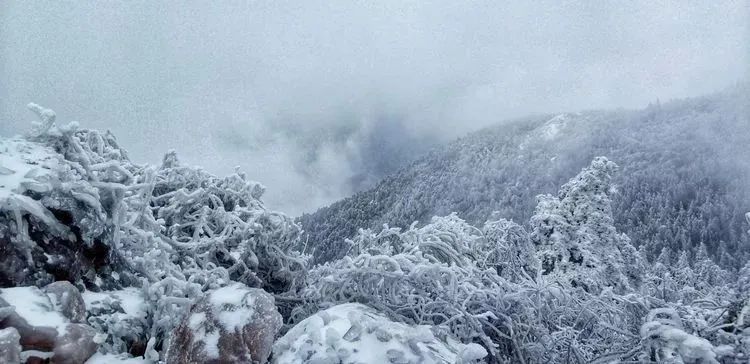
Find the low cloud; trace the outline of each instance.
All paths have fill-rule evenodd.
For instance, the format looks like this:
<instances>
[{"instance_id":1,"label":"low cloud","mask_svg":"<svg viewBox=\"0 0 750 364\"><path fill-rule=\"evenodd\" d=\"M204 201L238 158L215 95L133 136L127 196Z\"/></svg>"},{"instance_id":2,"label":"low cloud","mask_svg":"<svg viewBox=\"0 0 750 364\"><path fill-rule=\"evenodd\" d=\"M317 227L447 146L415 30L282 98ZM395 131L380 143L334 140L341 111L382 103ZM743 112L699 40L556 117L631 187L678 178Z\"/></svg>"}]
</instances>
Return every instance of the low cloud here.
<instances>
[{"instance_id":1,"label":"low cloud","mask_svg":"<svg viewBox=\"0 0 750 364\"><path fill-rule=\"evenodd\" d=\"M366 187L437 144L505 119L531 113L610 107L637 107L654 100L690 96L717 90L746 77L750 61L747 1L743 0L700 3L638 1L610 3L537 2L533 3L384 1L337 1L184 3L142 2L73 3L5 1L0 5L0 134L22 133L30 116L22 107L31 100L57 110L60 120L79 120L84 126L111 129L138 161L156 162L167 149L177 149L184 160L220 174L239 166L268 187L267 204L294 214L311 210Z\"/></svg>"}]
</instances>

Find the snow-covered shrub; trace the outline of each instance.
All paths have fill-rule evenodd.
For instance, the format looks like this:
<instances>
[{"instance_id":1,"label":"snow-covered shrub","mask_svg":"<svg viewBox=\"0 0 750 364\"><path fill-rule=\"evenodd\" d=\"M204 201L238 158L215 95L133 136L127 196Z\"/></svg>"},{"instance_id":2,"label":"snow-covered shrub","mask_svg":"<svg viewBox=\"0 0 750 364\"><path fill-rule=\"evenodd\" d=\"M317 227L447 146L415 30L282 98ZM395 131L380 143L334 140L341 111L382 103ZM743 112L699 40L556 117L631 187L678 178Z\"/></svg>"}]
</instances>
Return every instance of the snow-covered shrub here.
<instances>
[{"instance_id":1,"label":"snow-covered shrub","mask_svg":"<svg viewBox=\"0 0 750 364\"><path fill-rule=\"evenodd\" d=\"M482 229L483 235L488 248L484 249L484 255L477 264L481 266L494 266L502 277L515 282L536 276L540 269L540 264L536 256L536 252L530 240L529 235L523 227L511 221L502 219L486 221Z\"/></svg>"},{"instance_id":2,"label":"snow-covered shrub","mask_svg":"<svg viewBox=\"0 0 750 364\"><path fill-rule=\"evenodd\" d=\"M628 271L623 256L628 257L632 264L637 257L635 250L626 236L617 232L612 217L611 202L608 195L611 189L610 181L617 168L616 164L603 157L597 157L575 177L561 187L557 197L546 195L539 196L536 211L530 222L533 228L530 239L537 246L539 259L542 265L542 275L554 274L574 286L582 286L586 291L597 292L606 287L614 287L622 293L630 288L629 277L637 277L637 272Z\"/></svg>"},{"instance_id":3,"label":"snow-covered shrub","mask_svg":"<svg viewBox=\"0 0 750 364\"><path fill-rule=\"evenodd\" d=\"M718 363L716 350L708 340L690 334L684 331L679 315L673 309L655 309L648 313L647 321L641 328L641 336L645 353L641 360L659 362L680 363Z\"/></svg>"},{"instance_id":4,"label":"snow-covered shrub","mask_svg":"<svg viewBox=\"0 0 750 364\"><path fill-rule=\"evenodd\" d=\"M471 229L465 222L453 215L445 218L435 218L431 224L401 232L396 229L385 229L378 233L363 229L351 242L353 247L347 257L311 269L303 296L307 303L297 308L295 318L299 320L333 304L351 302L359 302L379 310L394 320L407 323L435 326L464 343L479 343L490 353L492 362L555 362L574 357L589 360L613 348L625 352L637 345L632 339L647 311L646 304L636 298L619 296L610 291L604 296L596 296L581 289L576 292L545 276L536 282L525 270L535 264L533 258L521 265L506 261L505 257L518 259L523 249L503 250L507 248L487 243L519 240L508 236L512 233L524 236L510 223L496 220L486 225L485 233ZM493 260L492 254L499 252L504 258ZM515 282L502 277L499 273L513 277ZM597 337L596 341L584 340L580 338ZM499 240L490 231L505 237ZM498 267L493 261L507 265Z\"/></svg>"},{"instance_id":5,"label":"snow-covered shrub","mask_svg":"<svg viewBox=\"0 0 750 364\"><path fill-rule=\"evenodd\" d=\"M150 200L154 216L164 229L162 238L178 251L183 272L194 275L204 275L205 281L192 280L207 288L230 280L240 282L252 287L261 287L269 291L279 293L287 291L301 279L305 265L305 257L292 251L298 243L299 228L284 214L266 211L260 200L265 187L255 182L249 181L244 173L235 173L223 178L216 177L200 169L182 166L177 162L174 153L170 153L154 176Z\"/></svg>"},{"instance_id":6,"label":"snow-covered shrub","mask_svg":"<svg viewBox=\"0 0 750 364\"><path fill-rule=\"evenodd\" d=\"M133 163L111 134L79 128L76 123L56 126L53 112L33 104L29 106L42 120L25 139L2 140L0 159L0 178L14 182L0 185L0 251L3 264L0 279L1 285L35 284L40 286L55 280L67 280L91 290L118 290L124 287L139 287L143 299L149 307L147 318L148 357L157 358L169 334L184 315L192 302L204 292L237 282L267 290L282 296L292 296L302 283L307 257L293 250L299 246L300 230L290 217L266 209L260 200L264 187L238 172L221 179L199 168L180 165L174 153L167 154L159 168ZM102 350L123 350L123 343L135 342L131 336L140 337L140 329L128 336L125 329L106 319L96 325L102 334L110 335ZM281 301L281 312L288 314L293 300Z\"/></svg>"},{"instance_id":7,"label":"snow-covered shrub","mask_svg":"<svg viewBox=\"0 0 750 364\"><path fill-rule=\"evenodd\" d=\"M149 326L148 313L150 309L146 304L143 294L139 288L129 287L121 290L96 292L86 291L83 296L86 306L88 324L95 328L100 334L99 344L102 351L113 353L128 352L135 355L143 355L149 338Z\"/></svg>"}]
</instances>

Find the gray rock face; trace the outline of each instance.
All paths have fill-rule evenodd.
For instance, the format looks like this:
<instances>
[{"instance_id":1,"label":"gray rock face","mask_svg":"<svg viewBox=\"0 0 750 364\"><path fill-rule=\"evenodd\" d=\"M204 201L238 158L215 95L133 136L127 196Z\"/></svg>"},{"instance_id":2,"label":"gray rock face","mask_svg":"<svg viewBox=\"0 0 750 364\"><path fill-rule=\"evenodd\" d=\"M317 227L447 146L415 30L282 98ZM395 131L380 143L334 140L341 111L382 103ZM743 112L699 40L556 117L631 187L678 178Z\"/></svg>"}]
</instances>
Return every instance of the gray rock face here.
<instances>
[{"instance_id":1,"label":"gray rock face","mask_svg":"<svg viewBox=\"0 0 750 364\"><path fill-rule=\"evenodd\" d=\"M266 363L271 351L274 339L282 324L282 318L276 309L273 296L260 289L249 288L241 284L235 284L208 293L197 301L191 308L189 313L175 330L171 338L166 357L167 364L190 363Z\"/></svg>"},{"instance_id":2,"label":"gray rock face","mask_svg":"<svg viewBox=\"0 0 750 364\"><path fill-rule=\"evenodd\" d=\"M73 323L86 323L86 310L85 303L80 292L78 290L74 285L67 281L56 281L44 287L43 290L50 298L52 302L63 315Z\"/></svg>"},{"instance_id":3,"label":"gray rock face","mask_svg":"<svg viewBox=\"0 0 750 364\"><path fill-rule=\"evenodd\" d=\"M15 328L8 328L0 330L0 362L7 363L19 363L21 359L20 358L21 349L20 340L20 336L18 332Z\"/></svg>"},{"instance_id":4,"label":"gray rock face","mask_svg":"<svg viewBox=\"0 0 750 364\"><path fill-rule=\"evenodd\" d=\"M97 333L93 328L84 324L72 323L67 325L64 333L60 333L55 342L53 359L55 364L74 364L83 363L97 351L97 345L94 341L94 337Z\"/></svg>"}]
</instances>

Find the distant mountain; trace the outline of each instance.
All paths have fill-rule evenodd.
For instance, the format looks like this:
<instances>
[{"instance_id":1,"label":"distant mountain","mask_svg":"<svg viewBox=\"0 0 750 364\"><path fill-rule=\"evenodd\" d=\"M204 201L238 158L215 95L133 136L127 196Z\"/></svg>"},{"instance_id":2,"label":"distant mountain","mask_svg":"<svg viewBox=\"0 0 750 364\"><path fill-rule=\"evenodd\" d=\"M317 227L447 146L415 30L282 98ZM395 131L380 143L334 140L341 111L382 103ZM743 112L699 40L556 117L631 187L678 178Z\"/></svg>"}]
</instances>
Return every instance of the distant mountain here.
<instances>
[{"instance_id":1,"label":"distant mountain","mask_svg":"<svg viewBox=\"0 0 750 364\"><path fill-rule=\"evenodd\" d=\"M375 187L298 218L308 237L307 250L313 252L315 263L343 257L347 246L344 240L354 235L359 228L379 228L384 224L404 228L415 221L428 222L430 217L455 212L470 223L482 223L495 211L501 216L525 225L533 212L537 194L555 193L560 185L576 174L596 156L606 156L621 167L614 181L613 208L617 229L626 233L636 246L645 245L650 256L657 255L663 247L692 251L703 241L715 259L725 267L739 267L750 258L750 243L745 232L749 228L744 216L750 207L750 86L742 84L720 93L703 97L652 104L641 110L590 111L531 117L502 123L471 134L429 154L381 181Z\"/></svg>"}]
</instances>

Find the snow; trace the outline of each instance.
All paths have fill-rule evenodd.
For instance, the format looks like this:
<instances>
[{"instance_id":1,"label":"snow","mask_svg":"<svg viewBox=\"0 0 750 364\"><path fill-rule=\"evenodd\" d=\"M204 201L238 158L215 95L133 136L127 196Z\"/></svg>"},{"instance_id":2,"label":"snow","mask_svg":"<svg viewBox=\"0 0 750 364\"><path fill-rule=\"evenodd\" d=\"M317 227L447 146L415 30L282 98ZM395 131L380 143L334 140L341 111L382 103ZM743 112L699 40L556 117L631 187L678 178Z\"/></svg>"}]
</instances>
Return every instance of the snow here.
<instances>
[{"instance_id":1,"label":"snow","mask_svg":"<svg viewBox=\"0 0 750 364\"><path fill-rule=\"evenodd\" d=\"M58 155L48 147L16 137L11 139L0 139L0 204L11 195L23 193L26 189L25 184L43 176L53 170L58 163Z\"/></svg>"},{"instance_id":2,"label":"snow","mask_svg":"<svg viewBox=\"0 0 750 364\"><path fill-rule=\"evenodd\" d=\"M143 295L139 288L129 287L121 290L105 291L100 292L86 291L82 293L85 304L88 310L107 300L112 301L118 301L125 314L131 317L146 319L148 305L145 303Z\"/></svg>"},{"instance_id":3,"label":"snow","mask_svg":"<svg viewBox=\"0 0 750 364\"><path fill-rule=\"evenodd\" d=\"M557 138L563 129L565 129L574 116L581 116L574 114L558 114L545 122L543 125L534 130L534 132L524 137L518 148L522 151L527 149L529 145L539 140L544 141L551 141ZM517 158L521 158L520 153Z\"/></svg>"},{"instance_id":4,"label":"snow","mask_svg":"<svg viewBox=\"0 0 750 364\"><path fill-rule=\"evenodd\" d=\"M201 323L205 322L206 318L206 317L205 313L201 312L197 312L199 313L194 313L190 316L189 321L189 326L191 330L196 331L200 328Z\"/></svg>"},{"instance_id":5,"label":"snow","mask_svg":"<svg viewBox=\"0 0 750 364\"><path fill-rule=\"evenodd\" d=\"M33 326L43 326L56 328L60 334L68 321L59 313L55 310L48 296L36 287L15 287L13 288L6 288L0 289L0 297L14 307L17 314L24 319L29 324Z\"/></svg>"},{"instance_id":6,"label":"snow","mask_svg":"<svg viewBox=\"0 0 750 364\"><path fill-rule=\"evenodd\" d=\"M401 323L393 322L364 305L352 303L348 303L332 307L307 318L293 328L274 345L274 363L296 363L304 361L330 361L346 363L386 363L390 362L409 363L452 363L456 361L458 351L466 358L484 357L487 353L481 348L463 346L455 342L442 342L435 337L428 326L423 325L411 326Z\"/></svg>"},{"instance_id":7,"label":"snow","mask_svg":"<svg viewBox=\"0 0 750 364\"><path fill-rule=\"evenodd\" d=\"M7 327L9 328L0 329L0 358L9 361L19 361L22 349L20 343L20 334L16 329L12 327Z\"/></svg>"},{"instance_id":8,"label":"snow","mask_svg":"<svg viewBox=\"0 0 750 364\"><path fill-rule=\"evenodd\" d=\"M208 358L218 358L219 356L218 342L220 337L220 332L218 329L214 328L212 332L208 332L205 324L206 320L206 314L203 312L200 312L191 314L188 321L188 325L191 330L194 337L194 341L199 342L203 342L205 346L204 349Z\"/></svg>"},{"instance_id":9,"label":"snow","mask_svg":"<svg viewBox=\"0 0 750 364\"><path fill-rule=\"evenodd\" d=\"M552 140L556 138L560 132L566 125L570 119L570 116L567 114L560 114L548 120L540 129L540 134L544 140Z\"/></svg>"},{"instance_id":10,"label":"snow","mask_svg":"<svg viewBox=\"0 0 750 364\"><path fill-rule=\"evenodd\" d=\"M43 359L50 359L54 354L54 352L46 352L35 350L29 350L21 352L21 358L23 362L26 362L31 356Z\"/></svg>"},{"instance_id":11,"label":"snow","mask_svg":"<svg viewBox=\"0 0 750 364\"><path fill-rule=\"evenodd\" d=\"M152 362L141 357L128 357L124 354L120 355L96 353L84 363L86 364L149 364Z\"/></svg>"},{"instance_id":12,"label":"snow","mask_svg":"<svg viewBox=\"0 0 750 364\"><path fill-rule=\"evenodd\" d=\"M227 331L231 332L241 328L244 325L251 321L256 311L252 308L255 306L255 299L242 284L233 284L219 289L212 292L209 299L212 306L214 315L217 319ZM227 304L233 306L231 310L226 309Z\"/></svg>"},{"instance_id":13,"label":"snow","mask_svg":"<svg viewBox=\"0 0 750 364\"><path fill-rule=\"evenodd\" d=\"M211 333L205 335L202 341L205 343L205 350L208 358L219 358L219 354L218 343L220 337L220 333L218 330Z\"/></svg>"},{"instance_id":14,"label":"snow","mask_svg":"<svg viewBox=\"0 0 750 364\"><path fill-rule=\"evenodd\" d=\"M679 357L686 363L715 363L717 354L713 345L707 340L703 338L689 334L681 329L659 321L651 321L642 325L641 330L641 335L643 339L651 342L651 346L659 349L662 358L668 358Z\"/></svg>"}]
</instances>

